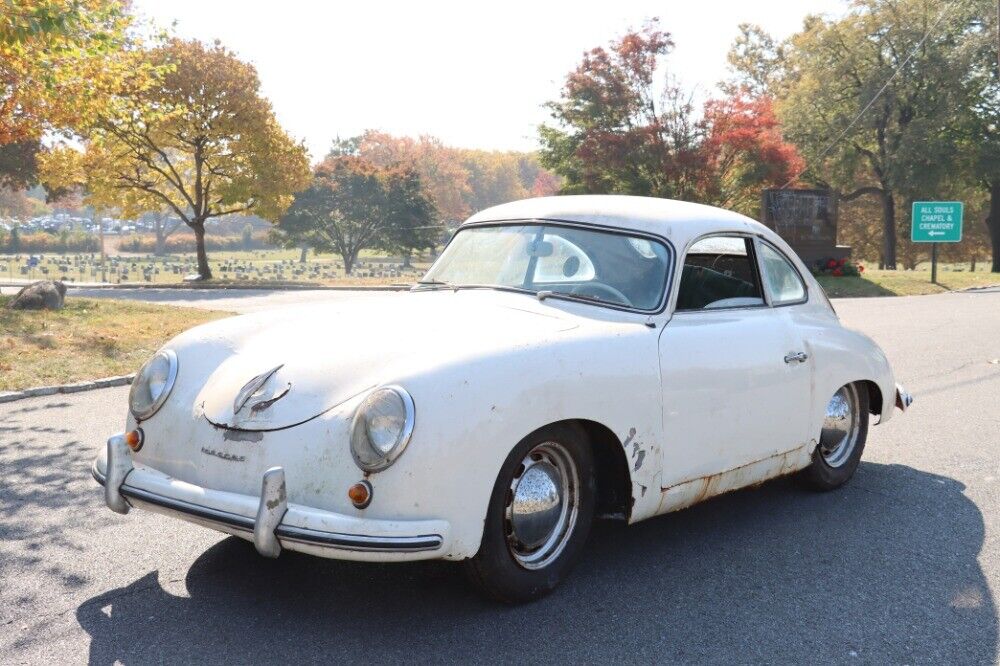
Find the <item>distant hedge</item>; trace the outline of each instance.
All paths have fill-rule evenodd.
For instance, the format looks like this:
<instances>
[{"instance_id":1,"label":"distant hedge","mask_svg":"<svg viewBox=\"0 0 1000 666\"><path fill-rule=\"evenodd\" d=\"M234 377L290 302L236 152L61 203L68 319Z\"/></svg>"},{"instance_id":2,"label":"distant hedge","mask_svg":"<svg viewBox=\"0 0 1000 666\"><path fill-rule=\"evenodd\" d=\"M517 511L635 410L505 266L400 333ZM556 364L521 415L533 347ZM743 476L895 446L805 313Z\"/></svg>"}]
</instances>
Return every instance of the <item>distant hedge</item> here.
<instances>
[{"instance_id":1,"label":"distant hedge","mask_svg":"<svg viewBox=\"0 0 1000 666\"><path fill-rule=\"evenodd\" d=\"M100 242L97 236L81 232L66 232L58 234L53 234L44 232L28 233L0 230L0 253L64 253L68 252L83 253L100 252Z\"/></svg>"},{"instance_id":2,"label":"distant hedge","mask_svg":"<svg viewBox=\"0 0 1000 666\"><path fill-rule=\"evenodd\" d=\"M213 237L206 234L205 243L206 251L231 251L265 249L272 249L274 245L268 242L266 233L253 235L249 238L238 236L231 236ZM150 235L137 235L121 242L118 247L119 251L126 252L151 254L155 252L156 246L155 237ZM194 253L196 249L194 238L179 236L166 238L164 251L170 254L187 253Z\"/></svg>"}]
</instances>

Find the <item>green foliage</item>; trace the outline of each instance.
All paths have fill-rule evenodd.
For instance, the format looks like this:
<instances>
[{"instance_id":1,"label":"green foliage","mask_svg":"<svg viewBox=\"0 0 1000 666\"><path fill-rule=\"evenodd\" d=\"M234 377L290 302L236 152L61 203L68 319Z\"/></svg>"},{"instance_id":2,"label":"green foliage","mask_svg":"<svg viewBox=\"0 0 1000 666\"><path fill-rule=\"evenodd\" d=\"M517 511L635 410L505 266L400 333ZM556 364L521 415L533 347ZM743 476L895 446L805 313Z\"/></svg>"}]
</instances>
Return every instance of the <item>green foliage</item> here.
<instances>
[{"instance_id":1,"label":"green foliage","mask_svg":"<svg viewBox=\"0 0 1000 666\"><path fill-rule=\"evenodd\" d=\"M293 204L277 225L276 236L287 247L311 247L320 252L338 252L343 259L345 271L350 275L360 252L365 249L376 248L406 251L431 245L441 227L434 223L436 211L423 190L419 176L414 169L404 165L381 167L356 156L331 156L317 167L311 185L296 195Z\"/></svg>"}]
</instances>

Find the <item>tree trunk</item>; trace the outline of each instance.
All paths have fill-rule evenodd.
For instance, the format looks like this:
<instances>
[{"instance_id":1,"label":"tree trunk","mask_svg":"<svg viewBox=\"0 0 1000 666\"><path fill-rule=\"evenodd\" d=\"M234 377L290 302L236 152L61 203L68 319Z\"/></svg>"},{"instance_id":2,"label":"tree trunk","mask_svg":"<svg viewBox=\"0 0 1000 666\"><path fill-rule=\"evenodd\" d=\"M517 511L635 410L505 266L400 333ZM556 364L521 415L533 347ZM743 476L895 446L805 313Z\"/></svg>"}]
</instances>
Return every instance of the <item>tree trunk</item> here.
<instances>
[{"instance_id":1,"label":"tree trunk","mask_svg":"<svg viewBox=\"0 0 1000 666\"><path fill-rule=\"evenodd\" d=\"M307 246L303 246L299 249L301 250L300 255L299 263L306 263L308 247Z\"/></svg>"},{"instance_id":2,"label":"tree trunk","mask_svg":"<svg viewBox=\"0 0 1000 666\"><path fill-rule=\"evenodd\" d=\"M989 211L986 223L990 234L992 249L992 272L996 273L1000 272L1000 178L989 183L990 199Z\"/></svg>"},{"instance_id":3,"label":"tree trunk","mask_svg":"<svg viewBox=\"0 0 1000 666\"><path fill-rule=\"evenodd\" d=\"M353 271L354 264L356 259L356 253L342 253L342 258L344 263L345 275L351 275Z\"/></svg>"},{"instance_id":4,"label":"tree trunk","mask_svg":"<svg viewBox=\"0 0 1000 666\"><path fill-rule=\"evenodd\" d=\"M197 222L191 226L195 232L198 266L198 273L202 280L208 280L212 279L212 274L209 265L205 248L205 243L204 239L205 233L204 222Z\"/></svg>"},{"instance_id":5,"label":"tree trunk","mask_svg":"<svg viewBox=\"0 0 1000 666\"><path fill-rule=\"evenodd\" d=\"M403 255L403 259L402 266L404 268L411 268L411 251L407 250Z\"/></svg>"},{"instance_id":6,"label":"tree trunk","mask_svg":"<svg viewBox=\"0 0 1000 666\"><path fill-rule=\"evenodd\" d=\"M890 270L896 270L896 235L895 212L895 204L894 197L891 191L885 190L882 198L883 218L883 258L884 268Z\"/></svg>"},{"instance_id":7,"label":"tree trunk","mask_svg":"<svg viewBox=\"0 0 1000 666\"><path fill-rule=\"evenodd\" d=\"M166 239L165 228L165 215L158 213L155 218L154 228L155 234L154 256L163 256L165 253L165 243Z\"/></svg>"}]
</instances>

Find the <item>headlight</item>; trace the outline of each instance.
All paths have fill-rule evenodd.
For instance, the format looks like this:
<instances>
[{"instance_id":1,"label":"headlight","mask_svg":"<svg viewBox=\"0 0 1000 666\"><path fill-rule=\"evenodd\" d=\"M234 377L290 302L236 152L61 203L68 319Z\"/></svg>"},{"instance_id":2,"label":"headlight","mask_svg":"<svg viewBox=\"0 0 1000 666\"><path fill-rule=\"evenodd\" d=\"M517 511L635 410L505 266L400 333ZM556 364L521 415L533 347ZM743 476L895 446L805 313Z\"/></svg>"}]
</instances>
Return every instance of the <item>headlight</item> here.
<instances>
[{"instance_id":1,"label":"headlight","mask_svg":"<svg viewBox=\"0 0 1000 666\"><path fill-rule=\"evenodd\" d=\"M130 410L137 420L143 420L152 416L160 408L167 398L176 380L178 365L176 354L170 350L161 350L154 355L140 370L133 381L129 396L129 402Z\"/></svg>"},{"instance_id":2,"label":"headlight","mask_svg":"<svg viewBox=\"0 0 1000 666\"><path fill-rule=\"evenodd\" d=\"M414 426L414 403L409 394L399 386L389 386L376 389L363 400L353 419L351 434L351 450L356 464L363 470L372 472L387 468L401 455L409 440Z\"/></svg>"}]
</instances>

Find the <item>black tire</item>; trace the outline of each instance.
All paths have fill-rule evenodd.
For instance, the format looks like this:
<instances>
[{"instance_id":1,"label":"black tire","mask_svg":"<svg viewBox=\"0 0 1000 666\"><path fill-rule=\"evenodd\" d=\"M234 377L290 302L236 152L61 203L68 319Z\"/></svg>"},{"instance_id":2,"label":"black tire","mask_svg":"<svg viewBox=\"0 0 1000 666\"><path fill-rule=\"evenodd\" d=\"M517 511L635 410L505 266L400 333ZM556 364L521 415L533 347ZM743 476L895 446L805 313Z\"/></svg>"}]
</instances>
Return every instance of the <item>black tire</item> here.
<instances>
[{"instance_id":1,"label":"black tire","mask_svg":"<svg viewBox=\"0 0 1000 666\"><path fill-rule=\"evenodd\" d=\"M476 555L463 563L470 580L486 595L496 600L511 604L527 602L543 597L555 589L568 574L575 563L587 539L593 519L596 495L593 468L593 456L586 433L578 426L563 423L545 427L528 436L515 446L501 468L491 496L480 549ZM569 456L575 466L579 489L576 499L576 519L566 531L560 551L540 568L530 569L519 563L508 543L508 533L511 529L505 514L512 500L511 487L516 477L524 471L521 464L528 454L546 443L557 443Z\"/></svg>"},{"instance_id":2,"label":"black tire","mask_svg":"<svg viewBox=\"0 0 1000 666\"><path fill-rule=\"evenodd\" d=\"M867 438L869 423L869 395L865 386L857 384L849 384L839 391L850 390L855 397L858 416L857 437L850 453L840 465L832 466L822 452L823 434L813 452L811 464L800 472L798 478L803 485L812 490L824 492L838 488L847 482L854 474L860 462Z\"/></svg>"}]
</instances>

